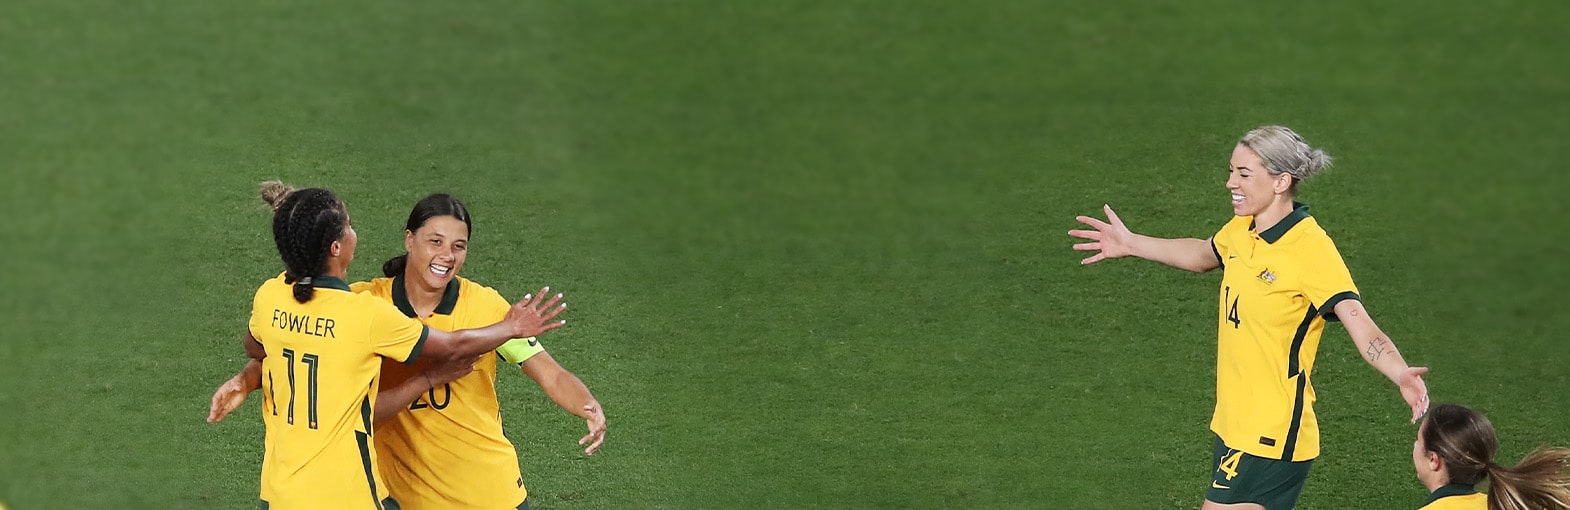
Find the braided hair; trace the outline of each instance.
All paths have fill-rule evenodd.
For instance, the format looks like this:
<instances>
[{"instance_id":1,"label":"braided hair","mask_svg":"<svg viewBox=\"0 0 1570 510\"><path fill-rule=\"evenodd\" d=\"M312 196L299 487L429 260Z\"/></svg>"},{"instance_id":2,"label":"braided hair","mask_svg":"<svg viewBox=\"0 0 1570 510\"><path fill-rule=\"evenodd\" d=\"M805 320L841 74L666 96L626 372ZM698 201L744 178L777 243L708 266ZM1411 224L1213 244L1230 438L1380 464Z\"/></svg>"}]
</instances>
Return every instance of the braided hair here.
<instances>
[{"instance_id":1,"label":"braided hair","mask_svg":"<svg viewBox=\"0 0 1570 510\"><path fill-rule=\"evenodd\" d=\"M290 192L276 207L272 223L275 242L286 269L285 282L293 285L293 295L299 303L309 302L314 293L313 279L324 275L331 245L342 236L347 220L347 213L343 203L329 189L309 188Z\"/></svg>"},{"instance_id":2,"label":"braided hair","mask_svg":"<svg viewBox=\"0 0 1570 510\"><path fill-rule=\"evenodd\" d=\"M449 194L438 193L427 196L416 204L412 210L406 222L406 230L413 233L423 226L430 218L445 216L450 216L463 221L472 234L472 224L470 216L466 208L462 202ZM388 260L383 265L384 276L395 277L403 274L406 269L408 252Z\"/></svg>"}]
</instances>

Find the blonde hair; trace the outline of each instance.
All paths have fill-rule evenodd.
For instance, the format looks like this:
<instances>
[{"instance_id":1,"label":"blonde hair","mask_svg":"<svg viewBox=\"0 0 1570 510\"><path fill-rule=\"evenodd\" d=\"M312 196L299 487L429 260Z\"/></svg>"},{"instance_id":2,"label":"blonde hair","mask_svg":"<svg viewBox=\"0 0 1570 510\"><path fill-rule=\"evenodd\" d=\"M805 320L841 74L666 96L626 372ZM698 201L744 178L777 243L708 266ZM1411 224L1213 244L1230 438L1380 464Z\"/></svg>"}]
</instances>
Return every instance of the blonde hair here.
<instances>
[{"instance_id":1,"label":"blonde hair","mask_svg":"<svg viewBox=\"0 0 1570 510\"><path fill-rule=\"evenodd\" d=\"M1290 174L1293 178L1291 192L1296 192L1298 182L1305 180L1317 174L1332 164L1332 158L1322 150L1309 146L1300 135L1285 126L1267 125L1250 130L1237 143L1253 150L1265 163L1268 171L1271 175Z\"/></svg>"},{"instance_id":2,"label":"blonde hair","mask_svg":"<svg viewBox=\"0 0 1570 510\"><path fill-rule=\"evenodd\" d=\"M274 180L260 183L259 193L262 200L272 209L276 211L286 198L295 191L295 188L279 181Z\"/></svg>"},{"instance_id":3,"label":"blonde hair","mask_svg":"<svg viewBox=\"0 0 1570 510\"><path fill-rule=\"evenodd\" d=\"M1452 483L1473 485L1488 480L1488 509L1495 510L1570 509L1570 475L1565 472L1570 466L1570 449L1545 447L1537 449L1513 467L1502 466L1493 461L1498 445L1493 425L1481 413L1461 405L1446 403L1433 408L1428 415L1422 434L1425 448L1443 459Z\"/></svg>"}]
</instances>

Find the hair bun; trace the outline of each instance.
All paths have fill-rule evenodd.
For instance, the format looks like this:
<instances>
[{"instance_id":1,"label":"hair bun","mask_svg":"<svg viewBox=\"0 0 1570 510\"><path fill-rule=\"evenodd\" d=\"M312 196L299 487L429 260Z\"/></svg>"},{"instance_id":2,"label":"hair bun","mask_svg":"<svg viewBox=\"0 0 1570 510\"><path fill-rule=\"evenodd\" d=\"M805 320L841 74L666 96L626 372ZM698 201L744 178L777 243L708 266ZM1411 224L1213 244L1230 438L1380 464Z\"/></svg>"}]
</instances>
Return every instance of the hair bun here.
<instances>
[{"instance_id":1,"label":"hair bun","mask_svg":"<svg viewBox=\"0 0 1570 510\"><path fill-rule=\"evenodd\" d=\"M259 192L260 198L274 210L278 208L289 195L295 191L293 187L276 180L261 182Z\"/></svg>"}]
</instances>

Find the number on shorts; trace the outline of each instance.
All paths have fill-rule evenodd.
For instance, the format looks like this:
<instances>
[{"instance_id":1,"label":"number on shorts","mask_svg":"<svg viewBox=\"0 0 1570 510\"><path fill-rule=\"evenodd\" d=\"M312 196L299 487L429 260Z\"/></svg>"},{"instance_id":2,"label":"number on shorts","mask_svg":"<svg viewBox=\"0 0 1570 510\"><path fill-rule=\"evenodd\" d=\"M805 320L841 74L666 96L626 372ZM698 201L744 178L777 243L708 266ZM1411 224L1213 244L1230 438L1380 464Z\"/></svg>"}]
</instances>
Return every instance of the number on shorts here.
<instances>
[{"instance_id":1,"label":"number on shorts","mask_svg":"<svg viewBox=\"0 0 1570 510\"><path fill-rule=\"evenodd\" d=\"M1238 475L1237 467L1243 453L1242 451L1236 451L1230 455L1224 456L1220 465L1219 470L1226 475L1226 480L1230 481Z\"/></svg>"}]
</instances>

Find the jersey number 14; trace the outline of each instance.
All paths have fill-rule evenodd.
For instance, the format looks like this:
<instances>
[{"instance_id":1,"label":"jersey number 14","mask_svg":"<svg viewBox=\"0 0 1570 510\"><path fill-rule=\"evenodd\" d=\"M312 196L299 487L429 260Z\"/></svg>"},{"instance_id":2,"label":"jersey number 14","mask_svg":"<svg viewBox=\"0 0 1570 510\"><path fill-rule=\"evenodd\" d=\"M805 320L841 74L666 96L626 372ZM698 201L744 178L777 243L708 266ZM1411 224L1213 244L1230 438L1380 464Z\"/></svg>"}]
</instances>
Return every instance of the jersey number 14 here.
<instances>
[{"instance_id":1,"label":"jersey number 14","mask_svg":"<svg viewBox=\"0 0 1570 510\"><path fill-rule=\"evenodd\" d=\"M1232 323L1235 329L1239 328L1240 324L1240 319L1238 313L1238 302L1240 298L1232 298L1230 295L1230 285L1224 288L1226 293L1222 303L1224 307L1227 307L1226 320ZM1228 305L1228 300L1231 303Z\"/></svg>"}]
</instances>

